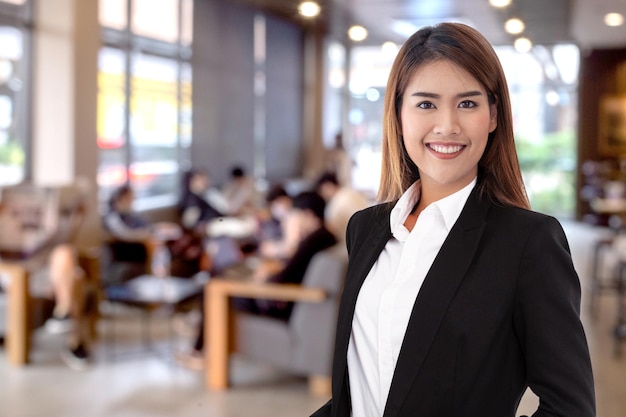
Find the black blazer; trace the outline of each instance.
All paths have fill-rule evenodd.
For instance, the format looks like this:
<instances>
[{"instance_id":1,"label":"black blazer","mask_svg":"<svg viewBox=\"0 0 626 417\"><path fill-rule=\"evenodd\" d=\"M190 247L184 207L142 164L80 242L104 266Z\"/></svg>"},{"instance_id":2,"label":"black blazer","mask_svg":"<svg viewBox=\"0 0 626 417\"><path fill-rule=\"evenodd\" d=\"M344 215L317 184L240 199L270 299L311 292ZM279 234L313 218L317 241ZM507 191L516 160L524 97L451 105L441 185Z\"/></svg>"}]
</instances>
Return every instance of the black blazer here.
<instances>
[{"instance_id":1,"label":"black blazer","mask_svg":"<svg viewBox=\"0 0 626 417\"><path fill-rule=\"evenodd\" d=\"M527 385L540 397L540 405L534 417L593 417L595 413L593 378L585 335L579 318L580 302L580 284L572 263L567 240L558 221L548 216L517 208L495 206L481 199L474 189L428 273L414 305L400 352L383 417L513 417ZM348 417L350 413L349 379L347 369L347 351L355 305L361 285L391 235L389 215L393 205L388 203L363 210L352 217L347 229L347 244L350 257L338 320L332 378L332 399L312 416Z\"/></svg>"}]
</instances>

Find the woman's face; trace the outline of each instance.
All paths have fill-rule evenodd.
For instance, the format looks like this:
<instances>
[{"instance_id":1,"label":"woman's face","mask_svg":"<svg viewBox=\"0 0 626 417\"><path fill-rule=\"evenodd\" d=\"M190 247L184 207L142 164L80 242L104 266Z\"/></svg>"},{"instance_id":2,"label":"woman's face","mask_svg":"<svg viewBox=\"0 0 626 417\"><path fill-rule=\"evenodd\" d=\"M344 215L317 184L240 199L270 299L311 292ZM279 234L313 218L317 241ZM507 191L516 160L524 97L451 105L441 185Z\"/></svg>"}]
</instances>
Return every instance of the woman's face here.
<instances>
[{"instance_id":1,"label":"woman's face","mask_svg":"<svg viewBox=\"0 0 626 417\"><path fill-rule=\"evenodd\" d=\"M477 168L488 141L488 136L496 127L496 106L489 104L487 93L481 84L465 70L448 60L442 60L425 64L418 68L410 79L403 96L401 111L401 125L404 144L409 156L418 168L423 187L437 187L438 193L448 195L461 189L472 181L477 175Z\"/></svg>"}]
</instances>

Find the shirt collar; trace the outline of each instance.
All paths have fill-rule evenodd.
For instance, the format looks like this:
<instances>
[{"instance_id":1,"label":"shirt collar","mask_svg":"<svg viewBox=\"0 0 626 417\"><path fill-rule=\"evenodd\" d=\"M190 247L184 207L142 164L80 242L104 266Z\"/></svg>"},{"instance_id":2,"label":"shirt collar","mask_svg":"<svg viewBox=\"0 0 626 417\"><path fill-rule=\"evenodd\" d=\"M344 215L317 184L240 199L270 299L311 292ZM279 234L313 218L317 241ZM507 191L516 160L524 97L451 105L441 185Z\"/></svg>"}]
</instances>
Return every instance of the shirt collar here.
<instances>
[{"instance_id":1,"label":"shirt collar","mask_svg":"<svg viewBox=\"0 0 626 417\"><path fill-rule=\"evenodd\" d=\"M447 231L449 232L458 218L468 198L476 184L476 177L473 181L462 189L448 196L433 203L426 208L433 206L439 209L445 224ZM402 195L395 205L390 214L390 224L392 233L395 235L399 230L404 228L404 222L412 210L419 200L421 193L421 183L418 179Z\"/></svg>"}]
</instances>

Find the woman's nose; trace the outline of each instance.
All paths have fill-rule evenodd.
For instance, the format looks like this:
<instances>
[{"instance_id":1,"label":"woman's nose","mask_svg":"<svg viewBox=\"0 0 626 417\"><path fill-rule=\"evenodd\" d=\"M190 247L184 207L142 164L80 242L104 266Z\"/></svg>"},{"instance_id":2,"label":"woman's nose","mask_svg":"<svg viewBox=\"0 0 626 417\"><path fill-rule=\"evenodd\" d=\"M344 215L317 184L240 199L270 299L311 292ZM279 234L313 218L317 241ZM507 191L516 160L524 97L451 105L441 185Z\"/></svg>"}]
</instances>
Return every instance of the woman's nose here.
<instances>
[{"instance_id":1,"label":"woman's nose","mask_svg":"<svg viewBox=\"0 0 626 417\"><path fill-rule=\"evenodd\" d=\"M434 133L438 135L447 136L451 136L458 135L461 131L458 118L456 111L449 109L442 109L437 112L437 119L434 128Z\"/></svg>"}]
</instances>

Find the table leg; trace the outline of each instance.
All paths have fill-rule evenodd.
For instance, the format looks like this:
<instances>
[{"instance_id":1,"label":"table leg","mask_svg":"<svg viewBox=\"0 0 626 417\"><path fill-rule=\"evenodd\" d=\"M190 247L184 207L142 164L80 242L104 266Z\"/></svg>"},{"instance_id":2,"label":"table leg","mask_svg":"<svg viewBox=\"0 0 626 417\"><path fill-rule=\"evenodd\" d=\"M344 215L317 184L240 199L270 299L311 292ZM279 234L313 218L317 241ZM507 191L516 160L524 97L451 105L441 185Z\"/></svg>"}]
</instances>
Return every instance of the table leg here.
<instances>
[{"instance_id":1,"label":"table leg","mask_svg":"<svg viewBox=\"0 0 626 417\"><path fill-rule=\"evenodd\" d=\"M223 390L228 388L229 380L229 348L228 344L229 338L229 298L226 292L207 284L206 289L204 311L205 309L205 342L204 346L206 369L206 383L208 388L214 390Z\"/></svg>"},{"instance_id":2,"label":"table leg","mask_svg":"<svg viewBox=\"0 0 626 417\"><path fill-rule=\"evenodd\" d=\"M21 366L27 364L29 360L30 340L29 297L29 275L25 268L19 265L11 264L0 264L0 271L9 275L10 279L8 291L8 318L6 340L6 347L8 359L10 363L17 366Z\"/></svg>"}]
</instances>

